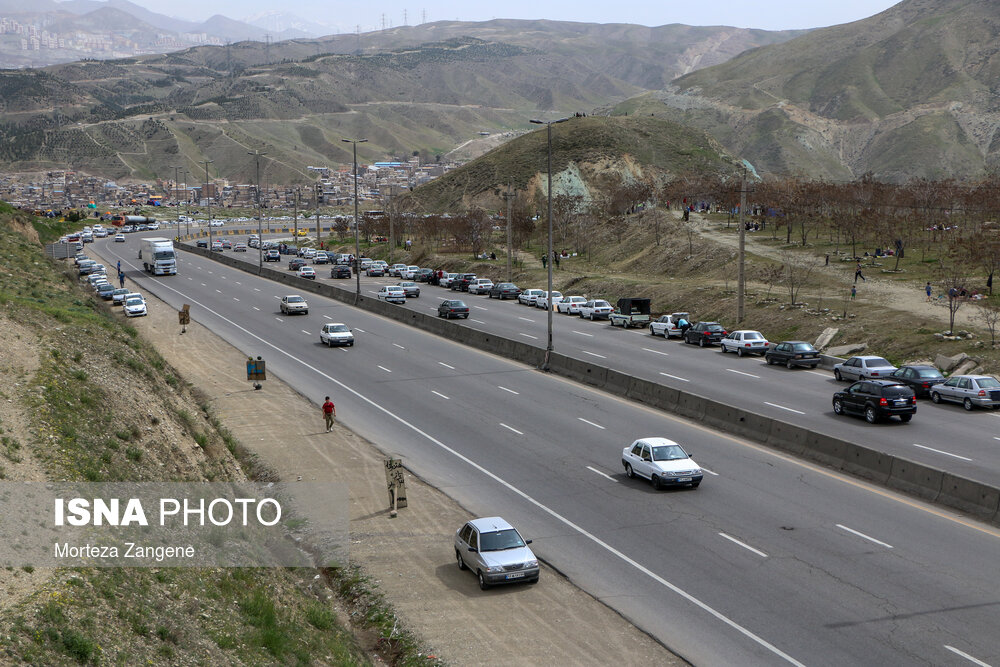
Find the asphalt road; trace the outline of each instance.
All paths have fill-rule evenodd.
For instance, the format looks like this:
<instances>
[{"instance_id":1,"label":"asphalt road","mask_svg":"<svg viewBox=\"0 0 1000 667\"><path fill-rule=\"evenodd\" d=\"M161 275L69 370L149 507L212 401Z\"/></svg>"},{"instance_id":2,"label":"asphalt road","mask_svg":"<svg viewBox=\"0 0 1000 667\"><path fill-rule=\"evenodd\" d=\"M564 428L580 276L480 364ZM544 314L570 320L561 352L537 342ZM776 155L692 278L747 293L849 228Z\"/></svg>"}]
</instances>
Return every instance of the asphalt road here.
<instances>
[{"instance_id":1,"label":"asphalt road","mask_svg":"<svg viewBox=\"0 0 1000 667\"><path fill-rule=\"evenodd\" d=\"M533 539L536 552L579 585L695 664L826 664L959 665L1000 663L1000 637L996 634L998 530L691 423L436 337L331 300L308 294L309 316L284 317L278 311L278 300L288 288L183 252L178 276L151 278L135 268L135 235L125 244L96 244L112 267L120 254L129 277L176 309L188 302L191 315L249 355L263 355L270 371L316 401L333 394L341 421L388 452L401 454L409 468L462 503L473 515L505 515ZM626 479L621 471L620 449L638 436L661 435L681 441L709 473L699 489L653 492L646 482ZM329 350L317 342L321 322L342 321L355 328L356 347ZM544 313L484 300L482 307L543 319ZM656 349L640 336L619 330L608 334ZM673 357L689 357L688 350L656 340ZM579 329L600 338L607 330L590 326Z\"/></svg>"}]
</instances>

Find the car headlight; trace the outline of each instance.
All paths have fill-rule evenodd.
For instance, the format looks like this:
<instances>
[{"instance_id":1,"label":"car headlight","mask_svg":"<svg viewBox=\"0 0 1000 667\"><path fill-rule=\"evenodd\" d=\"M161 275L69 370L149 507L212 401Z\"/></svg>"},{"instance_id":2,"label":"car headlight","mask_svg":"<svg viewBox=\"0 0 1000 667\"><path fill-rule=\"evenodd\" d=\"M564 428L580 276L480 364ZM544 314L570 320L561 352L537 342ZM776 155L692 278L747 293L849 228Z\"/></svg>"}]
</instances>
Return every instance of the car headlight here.
<instances>
[{"instance_id":1,"label":"car headlight","mask_svg":"<svg viewBox=\"0 0 1000 667\"><path fill-rule=\"evenodd\" d=\"M670 471L669 471L665 471L661 474L666 477L676 477L678 473Z\"/></svg>"},{"instance_id":2,"label":"car headlight","mask_svg":"<svg viewBox=\"0 0 1000 667\"><path fill-rule=\"evenodd\" d=\"M495 565L497 566L491 566L487 567L486 571L489 573L500 573L504 571L504 567L500 565Z\"/></svg>"},{"instance_id":3,"label":"car headlight","mask_svg":"<svg viewBox=\"0 0 1000 667\"><path fill-rule=\"evenodd\" d=\"M536 560L530 560L526 562L525 563L525 567L528 568L533 568L538 567L538 561Z\"/></svg>"}]
</instances>

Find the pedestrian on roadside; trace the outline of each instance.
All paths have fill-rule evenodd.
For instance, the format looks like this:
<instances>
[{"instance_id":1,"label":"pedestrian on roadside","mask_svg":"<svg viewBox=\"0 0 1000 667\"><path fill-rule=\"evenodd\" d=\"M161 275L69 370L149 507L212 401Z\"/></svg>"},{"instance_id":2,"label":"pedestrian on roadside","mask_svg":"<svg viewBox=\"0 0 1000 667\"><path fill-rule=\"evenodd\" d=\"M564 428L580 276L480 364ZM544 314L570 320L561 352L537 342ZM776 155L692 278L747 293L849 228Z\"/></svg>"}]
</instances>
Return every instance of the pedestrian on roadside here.
<instances>
[{"instance_id":1,"label":"pedestrian on roadside","mask_svg":"<svg viewBox=\"0 0 1000 667\"><path fill-rule=\"evenodd\" d=\"M547 267L547 254L545 255L543 255L541 260L543 265L543 269Z\"/></svg>"},{"instance_id":2,"label":"pedestrian on roadside","mask_svg":"<svg viewBox=\"0 0 1000 667\"><path fill-rule=\"evenodd\" d=\"M118 276L119 281L120 285L120 288L124 288L125 278L125 274L121 271L119 269Z\"/></svg>"},{"instance_id":3,"label":"pedestrian on roadside","mask_svg":"<svg viewBox=\"0 0 1000 667\"><path fill-rule=\"evenodd\" d=\"M932 299L932 287L930 282L928 281L925 286L926 300L929 303Z\"/></svg>"},{"instance_id":4,"label":"pedestrian on roadside","mask_svg":"<svg viewBox=\"0 0 1000 667\"><path fill-rule=\"evenodd\" d=\"M856 267L856 272L854 278L854 284L857 280L859 277L863 280L862 281L866 282L866 280L862 273L862 266L860 262L857 262Z\"/></svg>"},{"instance_id":5,"label":"pedestrian on roadside","mask_svg":"<svg viewBox=\"0 0 1000 667\"><path fill-rule=\"evenodd\" d=\"M829 264L829 254L826 254L825 257L825 265L828 266Z\"/></svg>"},{"instance_id":6,"label":"pedestrian on roadside","mask_svg":"<svg viewBox=\"0 0 1000 667\"><path fill-rule=\"evenodd\" d=\"M851 292L851 299L852 301L856 299L856 293L857 295L856 286L852 285Z\"/></svg>"},{"instance_id":7,"label":"pedestrian on roadside","mask_svg":"<svg viewBox=\"0 0 1000 667\"><path fill-rule=\"evenodd\" d=\"M322 406L322 410L325 420L326 432L331 432L335 420L336 414L335 406L329 396L325 396L325 401Z\"/></svg>"},{"instance_id":8,"label":"pedestrian on roadside","mask_svg":"<svg viewBox=\"0 0 1000 667\"><path fill-rule=\"evenodd\" d=\"M555 263L557 269L559 268L560 262L559 254L557 252L554 257Z\"/></svg>"},{"instance_id":9,"label":"pedestrian on roadside","mask_svg":"<svg viewBox=\"0 0 1000 667\"><path fill-rule=\"evenodd\" d=\"M118 260L117 265L117 269L120 274L121 272L121 260Z\"/></svg>"}]
</instances>

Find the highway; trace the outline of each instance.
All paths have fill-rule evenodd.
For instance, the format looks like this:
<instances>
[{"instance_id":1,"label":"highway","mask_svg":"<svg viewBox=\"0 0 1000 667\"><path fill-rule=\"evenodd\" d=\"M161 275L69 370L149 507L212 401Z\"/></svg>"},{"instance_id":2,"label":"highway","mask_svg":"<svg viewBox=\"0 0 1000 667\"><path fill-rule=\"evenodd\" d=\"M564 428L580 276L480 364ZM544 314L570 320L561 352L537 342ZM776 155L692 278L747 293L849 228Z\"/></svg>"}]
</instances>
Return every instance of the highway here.
<instances>
[{"instance_id":1,"label":"highway","mask_svg":"<svg viewBox=\"0 0 1000 667\"><path fill-rule=\"evenodd\" d=\"M125 244L95 243L110 267L120 258L130 278L174 309L191 303L191 316L249 355L263 355L271 372L314 400L333 395L341 421L388 453L401 454L409 468L478 515L503 514L524 532L541 558L695 665L846 664L959 665L1000 663L1000 639L995 631L999 530L709 429L448 341L346 305L309 294L310 314L287 318L278 312L278 300L289 288L184 252L177 276L152 278L136 267L136 234ZM660 435L679 440L709 472L699 489L654 492L647 483L623 477L620 448L645 435ZM342 320L354 329L357 342L354 348L328 349L318 343L320 324ZM619 330L606 334L679 357L703 356L705 352ZM483 299L481 307L544 321L544 312ZM607 331L600 326L556 317L586 333ZM436 306L433 286L412 307ZM469 595L479 594L470 575ZM825 380L798 372L788 376Z\"/></svg>"}]
</instances>

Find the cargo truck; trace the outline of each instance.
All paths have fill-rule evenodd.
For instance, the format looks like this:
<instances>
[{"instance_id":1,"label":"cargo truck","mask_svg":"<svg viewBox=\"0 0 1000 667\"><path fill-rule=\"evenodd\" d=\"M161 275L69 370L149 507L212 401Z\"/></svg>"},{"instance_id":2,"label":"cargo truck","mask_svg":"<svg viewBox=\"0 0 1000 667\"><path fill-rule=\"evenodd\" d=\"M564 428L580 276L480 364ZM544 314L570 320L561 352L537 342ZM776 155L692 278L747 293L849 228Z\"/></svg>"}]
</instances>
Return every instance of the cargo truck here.
<instances>
[{"instance_id":1,"label":"cargo truck","mask_svg":"<svg viewBox=\"0 0 1000 667\"><path fill-rule=\"evenodd\" d=\"M155 275L173 275L177 274L176 263L176 256L172 241L166 238L152 237L141 239L138 258L142 260L144 270Z\"/></svg>"}]
</instances>

